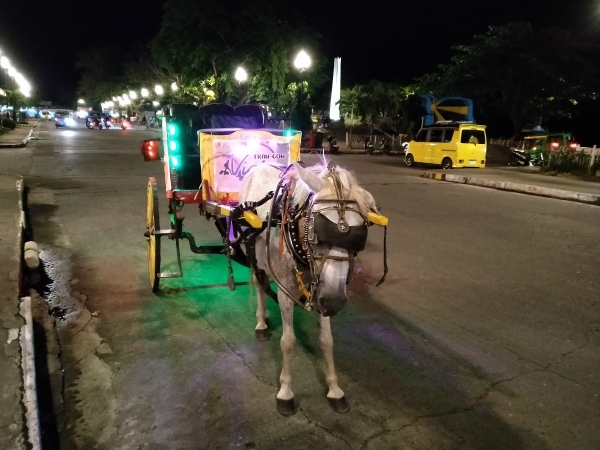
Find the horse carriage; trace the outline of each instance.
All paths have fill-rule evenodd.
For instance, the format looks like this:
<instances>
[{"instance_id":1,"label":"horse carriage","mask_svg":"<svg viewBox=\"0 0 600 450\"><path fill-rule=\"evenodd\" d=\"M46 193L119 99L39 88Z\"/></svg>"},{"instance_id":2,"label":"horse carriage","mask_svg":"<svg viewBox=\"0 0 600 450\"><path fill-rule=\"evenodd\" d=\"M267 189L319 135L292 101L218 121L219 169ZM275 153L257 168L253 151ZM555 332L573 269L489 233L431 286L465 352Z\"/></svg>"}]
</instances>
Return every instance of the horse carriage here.
<instances>
[{"instance_id":1,"label":"horse carriage","mask_svg":"<svg viewBox=\"0 0 600 450\"><path fill-rule=\"evenodd\" d=\"M140 148L145 161L163 161L169 220L166 229L160 226L156 180L150 177L147 189L147 217L146 230L149 277L152 291L159 291L161 279L183 276L179 241L188 240L191 252L198 254L224 254L228 263L228 287L235 290L232 261L251 268L257 287L256 339L269 339L265 300L267 295L279 303L282 313L283 333L281 342L284 358L277 403L278 411L284 415L294 414L296 408L290 385L290 358L294 343L292 314L295 306L319 312L322 345L326 361L329 403L338 413L350 410L342 391L337 384L332 354L332 341L329 319L340 311L347 302L346 286L353 274L356 257L365 247L369 226L375 224L387 228L388 219L380 214L371 194L359 186L352 174L329 161L307 168L300 160L301 133L297 131L267 128L267 114L261 107L248 105L235 108L225 105L213 104L199 108L192 105L173 105L163 117L161 139L141 141ZM198 245L193 235L183 229L183 206L197 203L201 215L214 222L224 242L219 245ZM161 240L164 236L175 242L178 269L173 272L161 272ZM271 287L271 279L277 287L277 294Z\"/></svg>"}]
</instances>

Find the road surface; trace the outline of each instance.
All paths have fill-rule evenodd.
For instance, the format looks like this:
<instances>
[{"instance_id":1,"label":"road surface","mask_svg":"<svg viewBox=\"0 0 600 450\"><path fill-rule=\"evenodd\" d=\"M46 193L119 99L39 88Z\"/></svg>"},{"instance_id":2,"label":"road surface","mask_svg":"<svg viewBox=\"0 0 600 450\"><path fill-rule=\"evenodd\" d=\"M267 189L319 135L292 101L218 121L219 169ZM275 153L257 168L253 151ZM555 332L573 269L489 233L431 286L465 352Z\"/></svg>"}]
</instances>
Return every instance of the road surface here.
<instances>
[{"instance_id":1,"label":"road surface","mask_svg":"<svg viewBox=\"0 0 600 450\"><path fill-rule=\"evenodd\" d=\"M354 171L390 219L387 244L390 272L383 286L374 287L383 270L383 230L371 227L367 249L360 255L348 307L332 321L338 377L352 408L346 415L335 414L327 405L316 315L296 310L295 321L297 339L292 376L299 412L288 419L276 413L275 403L281 360L280 347L281 321L276 304L268 303L273 333L269 342L254 341L254 303L249 285L240 285L233 293L226 288L205 286L227 281L224 256L196 256L183 246L184 278L163 281L164 290L155 296L149 289L145 243L146 186L149 175L158 179L163 223L168 221L161 163L144 163L137 142L156 133L131 130L56 130L44 124L28 147L0 153L2 172L22 172L29 187L29 218L52 284L44 295L56 318L65 383L55 405L61 449L373 449L597 449L600 441L600 346L600 207L422 179L423 168L404 168L397 156L340 155L333 159ZM201 218L193 206L185 207L185 227L205 243L220 242L213 224ZM164 239L163 270L174 269L174 245ZM248 270L235 267L236 282L248 281ZM319 157L306 154L305 162L315 162Z\"/></svg>"}]
</instances>

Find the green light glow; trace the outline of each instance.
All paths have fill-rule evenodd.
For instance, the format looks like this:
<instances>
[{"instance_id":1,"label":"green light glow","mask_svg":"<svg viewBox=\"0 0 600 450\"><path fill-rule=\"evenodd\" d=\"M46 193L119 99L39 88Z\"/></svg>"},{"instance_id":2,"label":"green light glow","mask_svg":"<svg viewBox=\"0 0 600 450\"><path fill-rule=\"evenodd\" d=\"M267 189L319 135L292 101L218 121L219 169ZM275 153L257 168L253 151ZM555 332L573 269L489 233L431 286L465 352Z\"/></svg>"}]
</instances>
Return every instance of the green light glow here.
<instances>
[{"instance_id":1,"label":"green light glow","mask_svg":"<svg viewBox=\"0 0 600 450\"><path fill-rule=\"evenodd\" d=\"M171 125L168 126L168 131L170 136L175 136L177 132L177 130L176 126L171 124Z\"/></svg>"},{"instance_id":2,"label":"green light glow","mask_svg":"<svg viewBox=\"0 0 600 450\"><path fill-rule=\"evenodd\" d=\"M172 151L176 151L177 149L177 142L175 141L170 141L169 145L169 149Z\"/></svg>"},{"instance_id":3,"label":"green light glow","mask_svg":"<svg viewBox=\"0 0 600 450\"><path fill-rule=\"evenodd\" d=\"M180 164L179 158L176 156L171 156L171 165L174 169L175 168L179 167L179 162Z\"/></svg>"}]
</instances>

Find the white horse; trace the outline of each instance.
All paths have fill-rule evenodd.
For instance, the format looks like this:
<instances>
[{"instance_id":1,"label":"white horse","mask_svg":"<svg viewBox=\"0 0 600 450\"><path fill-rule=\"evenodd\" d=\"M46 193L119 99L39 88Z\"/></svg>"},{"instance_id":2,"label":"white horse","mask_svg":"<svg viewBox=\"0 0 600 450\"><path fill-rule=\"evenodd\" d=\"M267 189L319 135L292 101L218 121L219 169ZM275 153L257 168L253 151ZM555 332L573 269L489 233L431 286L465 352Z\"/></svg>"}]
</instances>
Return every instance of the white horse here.
<instances>
[{"instance_id":1,"label":"white horse","mask_svg":"<svg viewBox=\"0 0 600 450\"><path fill-rule=\"evenodd\" d=\"M338 383L333 357L333 343L330 325L330 316L335 316L347 303L346 288L356 253L351 246L329 244L318 236L319 242L310 245L310 251L318 258L316 268L304 267L304 282L299 282L297 276L299 264L281 237L282 230L279 225L271 229L269 246L267 243L267 233L263 232L256 239L255 251L258 268L276 281L279 287L277 297L282 316L283 332L280 343L283 355L283 365L280 377L281 387L276 397L278 411L283 415L291 415L297 412L291 385L290 363L296 340L293 327L293 307L301 303L302 284L304 288L304 294L308 294L307 284L313 283L310 297L319 313L320 329L320 344L326 363L326 379L329 388L327 397L332 408L337 412L347 412L350 408ZM367 213L377 213L377 208L371 194L359 186L351 173L338 167L319 165L307 169L296 163L284 174L283 169L264 164L257 167L244 178L240 191L240 202L259 201L270 191L275 191L283 175L289 189L289 206L297 210L308 203L311 213L321 213L321 227L333 227L333 235L339 229L338 240L351 235L348 231L356 230L366 240ZM266 312L266 296L261 284L257 282L257 323L255 331L257 339L266 340L269 336ZM257 208L257 214L265 221L271 209L272 200ZM330 200L346 198L345 208ZM267 248L270 254L268 261Z\"/></svg>"}]
</instances>

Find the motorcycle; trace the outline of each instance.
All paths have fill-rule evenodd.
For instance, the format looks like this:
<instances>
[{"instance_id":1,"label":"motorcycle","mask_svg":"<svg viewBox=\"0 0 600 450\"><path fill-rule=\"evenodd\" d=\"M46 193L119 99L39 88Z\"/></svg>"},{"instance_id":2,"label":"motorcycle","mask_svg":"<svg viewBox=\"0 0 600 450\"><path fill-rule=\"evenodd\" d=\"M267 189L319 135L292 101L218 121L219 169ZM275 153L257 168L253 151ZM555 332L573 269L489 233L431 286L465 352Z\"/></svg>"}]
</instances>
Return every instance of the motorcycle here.
<instances>
[{"instance_id":1,"label":"motorcycle","mask_svg":"<svg viewBox=\"0 0 600 450\"><path fill-rule=\"evenodd\" d=\"M508 164L510 166L538 166L543 160L543 153L539 153L538 156L532 158L527 151L516 149L518 148L511 147L511 153L510 158Z\"/></svg>"},{"instance_id":2,"label":"motorcycle","mask_svg":"<svg viewBox=\"0 0 600 450\"><path fill-rule=\"evenodd\" d=\"M337 141L330 136L327 140L328 140L329 144L329 153L332 154L339 154L339 146L337 143Z\"/></svg>"},{"instance_id":3,"label":"motorcycle","mask_svg":"<svg viewBox=\"0 0 600 450\"><path fill-rule=\"evenodd\" d=\"M372 140L369 137L365 142L364 147L366 154L373 155L374 149Z\"/></svg>"},{"instance_id":4,"label":"motorcycle","mask_svg":"<svg viewBox=\"0 0 600 450\"><path fill-rule=\"evenodd\" d=\"M95 118L91 120L90 120L86 123L86 127L89 129L93 129L95 128L102 129L102 125L103 121L99 118Z\"/></svg>"},{"instance_id":5,"label":"motorcycle","mask_svg":"<svg viewBox=\"0 0 600 450\"><path fill-rule=\"evenodd\" d=\"M380 146L380 150L382 154L387 155L389 156L391 153L391 147L390 145L385 138L382 138L382 140Z\"/></svg>"}]
</instances>

